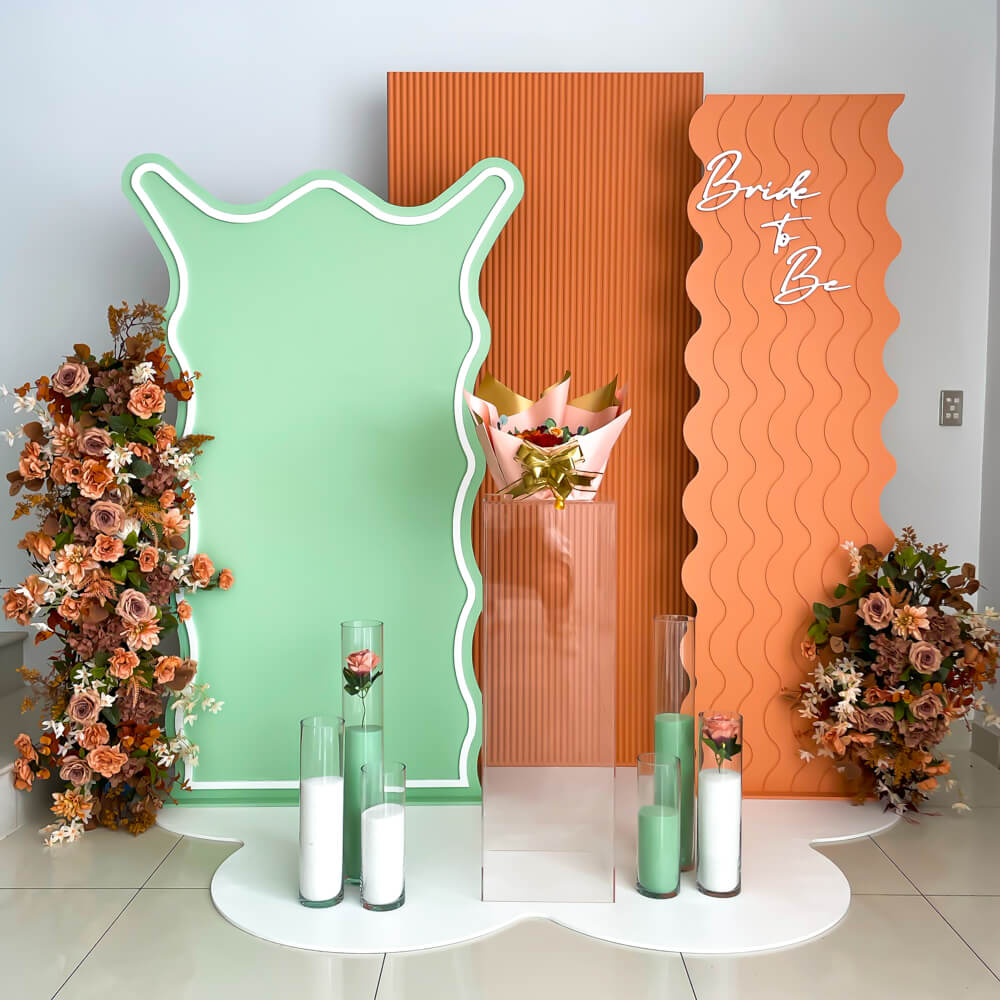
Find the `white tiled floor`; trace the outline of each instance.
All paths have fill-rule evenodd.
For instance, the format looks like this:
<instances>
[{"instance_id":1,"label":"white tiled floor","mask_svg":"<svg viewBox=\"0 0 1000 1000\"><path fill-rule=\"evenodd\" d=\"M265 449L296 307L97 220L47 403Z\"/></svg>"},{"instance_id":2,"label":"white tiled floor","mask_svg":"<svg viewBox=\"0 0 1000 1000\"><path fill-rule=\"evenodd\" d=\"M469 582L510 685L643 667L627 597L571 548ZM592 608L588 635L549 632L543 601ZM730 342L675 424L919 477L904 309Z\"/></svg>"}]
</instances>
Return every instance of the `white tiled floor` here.
<instances>
[{"instance_id":1,"label":"white tiled floor","mask_svg":"<svg viewBox=\"0 0 1000 1000\"><path fill-rule=\"evenodd\" d=\"M0 843L0 996L14 1000L71 1000L133 994L147 999L276 1000L294 996L356 1000L528 1000L569 997L579 1000L668 997L682 1000L874 998L1000 998L1000 866L995 864L1000 837L1000 772L964 752L954 762L974 812L956 816L943 795L939 815L903 825L880 837L822 849L848 876L855 894L846 919L827 935L797 948L751 956L696 957L626 949L587 938L546 922L527 922L462 947L404 955L353 957L298 951L260 941L232 927L214 912L207 888L215 868L234 848L230 845L179 838L156 829L139 838L102 831L52 852L41 848L33 826Z\"/></svg>"}]
</instances>

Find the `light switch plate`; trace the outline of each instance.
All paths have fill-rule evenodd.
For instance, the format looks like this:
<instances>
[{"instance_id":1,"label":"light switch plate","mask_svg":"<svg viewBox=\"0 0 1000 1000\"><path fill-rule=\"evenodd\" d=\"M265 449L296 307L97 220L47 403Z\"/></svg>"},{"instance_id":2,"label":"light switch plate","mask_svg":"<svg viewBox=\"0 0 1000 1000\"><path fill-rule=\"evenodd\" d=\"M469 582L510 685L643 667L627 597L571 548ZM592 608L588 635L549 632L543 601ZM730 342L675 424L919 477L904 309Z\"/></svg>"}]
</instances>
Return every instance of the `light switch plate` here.
<instances>
[{"instance_id":1,"label":"light switch plate","mask_svg":"<svg viewBox=\"0 0 1000 1000\"><path fill-rule=\"evenodd\" d=\"M939 424L943 426L961 426L963 422L964 398L964 390L941 390L940 397Z\"/></svg>"}]
</instances>

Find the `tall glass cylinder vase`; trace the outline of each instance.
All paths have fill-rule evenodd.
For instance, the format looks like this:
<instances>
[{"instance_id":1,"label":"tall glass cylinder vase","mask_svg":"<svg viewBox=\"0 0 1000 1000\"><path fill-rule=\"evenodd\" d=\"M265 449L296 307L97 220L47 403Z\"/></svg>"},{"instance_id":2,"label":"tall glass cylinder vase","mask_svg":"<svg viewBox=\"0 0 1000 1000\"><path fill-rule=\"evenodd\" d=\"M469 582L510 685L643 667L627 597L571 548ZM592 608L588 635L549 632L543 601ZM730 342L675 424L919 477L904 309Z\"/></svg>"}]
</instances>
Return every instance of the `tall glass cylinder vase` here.
<instances>
[{"instance_id":1,"label":"tall glass cylinder vase","mask_svg":"<svg viewBox=\"0 0 1000 1000\"><path fill-rule=\"evenodd\" d=\"M343 899L343 838L344 784L343 775L344 719L336 716L311 716L300 722L299 889L300 902L305 906L315 908L332 906Z\"/></svg>"},{"instance_id":2,"label":"tall glass cylinder vase","mask_svg":"<svg viewBox=\"0 0 1000 1000\"><path fill-rule=\"evenodd\" d=\"M383 642L383 622L375 620L356 620L341 622L341 664L343 683L343 715L345 722L344 779L344 825L343 842L344 876L346 881L358 884L361 878L361 816L363 805L362 767L367 764L381 765L384 753L383 706L384 675Z\"/></svg>"},{"instance_id":3,"label":"tall glass cylinder vase","mask_svg":"<svg viewBox=\"0 0 1000 1000\"><path fill-rule=\"evenodd\" d=\"M365 909L376 911L388 911L402 906L405 900L405 828L406 766L400 762L380 762L363 765L362 772L364 807L361 818L362 840L361 902Z\"/></svg>"},{"instance_id":4,"label":"tall glass cylinder vase","mask_svg":"<svg viewBox=\"0 0 1000 1000\"><path fill-rule=\"evenodd\" d=\"M656 709L654 721L654 745L656 753L663 757L676 757L680 763L681 784L680 789L681 870L689 870L694 867L695 720L694 711L695 673L695 621L692 616L670 614L655 616L654 621L654 650Z\"/></svg>"},{"instance_id":5,"label":"tall glass cylinder vase","mask_svg":"<svg viewBox=\"0 0 1000 1000\"><path fill-rule=\"evenodd\" d=\"M642 753L637 758L638 815L637 820L637 889L640 894L653 898L664 899L674 897L679 890L681 841L680 810L680 761L674 756L665 757L655 753Z\"/></svg>"},{"instance_id":6,"label":"tall glass cylinder vase","mask_svg":"<svg viewBox=\"0 0 1000 1000\"><path fill-rule=\"evenodd\" d=\"M697 812L697 884L700 891L710 896L727 897L738 895L741 887L741 834L743 719L738 712L716 712L699 714L699 762Z\"/></svg>"}]
</instances>

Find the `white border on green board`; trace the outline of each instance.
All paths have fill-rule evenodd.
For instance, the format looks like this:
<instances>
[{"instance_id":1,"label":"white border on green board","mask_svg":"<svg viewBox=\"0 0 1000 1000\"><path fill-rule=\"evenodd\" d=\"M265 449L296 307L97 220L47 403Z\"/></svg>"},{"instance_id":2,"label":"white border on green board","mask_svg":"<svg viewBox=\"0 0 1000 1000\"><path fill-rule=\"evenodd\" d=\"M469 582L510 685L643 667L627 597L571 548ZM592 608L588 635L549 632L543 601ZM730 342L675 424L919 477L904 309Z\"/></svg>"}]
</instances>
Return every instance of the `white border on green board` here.
<instances>
[{"instance_id":1,"label":"white border on green board","mask_svg":"<svg viewBox=\"0 0 1000 1000\"><path fill-rule=\"evenodd\" d=\"M408 781L409 786L435 788L470 788L468 759L477 728L477 710L463 670L463 645L476 595L475 584L464 554L461 535L461 515L475 471L475 456L465 430L463 392L470 367L482 343L482 330L472 305L472 267L477 254L517 188L513 175L498 164L485 168L444 204L424 214L400 214L392 211L393 205L382 208L336 178L313 178L261 211L237 214L215 208L184 184L163 164L153 161L139 164L131 174L129 184L170 250L177 268L179 294L167 328L168 343L183 371L192 369L177 339L177 328L186 306L188 295L187 263L173 234L140 183L145 174L154 173L207 217L220 221L240 224L266 220L311 191L323 188L337 192L379 220L397 225L419 225L437 220L461 202L492 176L500 178L505 188L474 237L463 260L460 276L460 296L462 308L473 337L457 373L453 402L453 414L457 433L466 461L466 468L456 494L452 521L453 552L467 594L454 632L453 665L458 686L467 711L468 723L458 762L459 778L415 779ZM184 774L192 789L286 789L298 787L298 781L195 781L193 767L187 764ZM191 658L198 659L198 638L193 616L186 624ZM183 435L193 432L196 410L196 396L187 404ZM198 518L196 510L190 524L190 548L195 552L198 546ZM177 732L182 732L183 717L177 719Z\"/></svg>"}]
</instances>

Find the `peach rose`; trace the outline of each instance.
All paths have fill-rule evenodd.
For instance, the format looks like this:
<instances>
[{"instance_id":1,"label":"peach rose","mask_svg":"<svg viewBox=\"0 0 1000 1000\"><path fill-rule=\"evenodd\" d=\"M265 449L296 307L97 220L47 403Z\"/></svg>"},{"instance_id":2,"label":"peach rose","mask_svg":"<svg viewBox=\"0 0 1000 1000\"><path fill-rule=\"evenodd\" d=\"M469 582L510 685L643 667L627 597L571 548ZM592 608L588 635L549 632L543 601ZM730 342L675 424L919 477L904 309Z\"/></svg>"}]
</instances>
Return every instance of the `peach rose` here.
<instances>
[{"instance_id":1,"label":"peach rose","mask_svg":"<svg viewBox=\"0 0 1000 1000\"><path fill-rule=\"evenodd\" d=\"M122 541L115 536L104 534L98 534L93 545L92 554L96 560L104 562L115 562L124 556L124 546Z\"/></svg>"},{"instance_id":2,"label":"peach rose","mask_svg":"<svg viewBox=\"0 0 1000 1000\"><path fill-rule=\"evenodd\" d=\"M87 755L86 762L91 769L106 778L110 778L119 772L128 759L128 755L120 751L120 743L114 747L102 746L90 751Z\"/></svg>"},{"instance_id":3,"label":"peach rose","mask_svg":"<svg viewBox=\"0 0 1000 1000\"><path fill-rule=\"evenodd\" d=\"M121 531L124 525L125 515L124 509L118 504L107 500L100 500L92 505L90 513L90 527L99 532L115 535Z\"/></svg>"},{"instance_id":4,"label":"peach rose","mask_svg":"<svg viewBox=\"0 0 1000 1000\"><path fill-rule=\"evenodd\" d=\"M846 649L846 645L842 637L834 635L829 637L829 645L832 652L838 655L843 653Z\"/></svg>"},{"instance_id":5,"label":"peach rose","mask_svg":"<svg viewBox=\"0 0 1000 1000\"><path fill-rule=\"evenodd\" d=\"M931 674L938 670L942 661L942 654L936 647L929 642L922 640L913 643L910 649L908 658L913 667L922 674Z\"/></svg>"},{"instance_id":6,"label":"peach rose","mask_svg":"<svg viewBox=\"0 0 1000 1000\"><path fill-rule=\"evenodd\" d=\"M39 758L30 738L26 733L19 733L14 741L14 746L18 751L20 756L30 761L37 762Z\"/></svg>"},{"instance_id":7,"label":"peach rose","mask_svg":"<svg viewBox=\"0 0 1000 1000\"><path fill-rule=\"evenodd\" d=\"M234 585L234 576L230 569L224 569L219 573L218 585L223 590L228 590Z\"/></svg>"},{"instance_id":8,"label":"peach rose","mask_svg":"<svg viewBox=\"0 0 1000 1000\"><path fill-rule=\"evenodd\" d=\"M41 454L40 446L32 441L27 443L21 453L18 469L21 475L27 480L35 480L44 479L49 469L49 463Z\"/></svg>"},{"instance_id":9,"label":"peach rose","mask_svg":"<svg viewBox=\"0 0 1000 1000\"><path fill-rule=\"evenodd\" d=\"M739 732L739 723L737 719L725 713L718 713L703 716L703 729L711 740L717 744L735 738Z\"/></svg>"},{"instance_id":10,"label":"peach rose","mask_svg":"<svg viewBox=\"0 0 1000 1000\"><path fill-rule=\"evenodd\" d=\"M79 734L78 739L80 746L87 750L93 750L105 745L109 742L109 732L106 725L102 722L98 722L87 727Z\"/></svg>"},{"instance_id":11,"label":"peach rose","mask_svg":"<svg viewBox=\"0 0 1000 1000\"><path fill-rule=\"evenodd\" d=\"M138 556L138 564L140 571L147 574L153 571L158 564L159 558L157 549L152 546L147 546L141 550Z\"/></svg>"},{"instance_id":12,"label":"peach rose","mask_svg":"<svg viewBox=\"0 0 1000 1000\"><path fill-rule=\"evenodd\" d=\"M95 690L86 690L76 693L71 697L67 706L66 713L71 720L79 725L88 726L97 722L101 709L101 701L100 696Z\"/></svg>"},{"instance_id":13,"label":"peach rose","mask_svg":"<svg viewBox=\"0 0 1000 1000\"><path fill-rule=\"evenodd\" d=\"M193 559L191 565L192 571L197 580L203 582L207 582L215 572L214 564L210 558L203 554L196 554Z\"/></svg>"},{"instance_id":14,"label":"peach rose","mask_svg":"<svg viewBox=\"0 0 1000 1000\"><path fill-rule=\"evenodd\" d=\"M79 484L81 493L84 497L94 500L99 500L107 489L114 481L114 477L110 470L105 463L88 457L84 462Z\"/></svg>"},{"instance_id":15,"label":"peach rose","mask_svg":"<svg viewBox=\"0 0 1000 1000\"><path fill-rule=\"evenodd\" d=\"M32 531L27 533L18 545L18 549L24 549L41 561L47 561L52 552L54 539L43 531L37 532Z\"/></svg>"},{"instance_id":16,"label":"peach rose","mask_svg":"<svg viewBox=\"0 0 1000 1000\"><path fill-rule=\"evenodd\" d=\"M75 362L68 362L61 365L52 378L51 383L53 390L67 397L80 393L90 380L90 372L85 365Z\"/></svg>"},{"instance_id":17,"label":"peach rose","mask_svg":"<svg viewBox=\"0 0 1000 1000\"><path fill-rule=\"evenodd\" d=\"M144 593L132 588L128 588L121 593L116 608L118 614L126 624L133 625L150 620L155 617L155 610Z\"/></svg>"},{"instance_id":18,"label":"peach rose","mask_svg":"<svg viewBox=\"0 0 1000 1000\"><path fill-rule=\"evenodd\" d=\"M59 772L60 779L72 785L81 786L89 782L93 776L91 770L81 758L74 756L64 759Z\"/></svg>"},{"instance_id":19,"label":"peach rose","mask_svg":"<svg viewBox=\"0 0 1000 1000\"><path fill-rule=\"evenodd\" d=\"M893 614L893 609L888 597L883 592L879 591L859 600L858 611L863 621L872 629L880 630L886 627L892 622Z\"/></svg>"},{"instance_id":20,"label":"peach rose","mask_svg":"<svg viewBox=\"0 0 1000 1000\"><path fill-rule=\"evenodd\" d=\"M184 600L180 600L177 605L177 617L182 622L187 622L192 616L192 609L189 603Z\"/></svg>"},{"instance_id":21,"label":"peach rose","mask_svg":"<svg viewBox=\"0 0 1000 1000\"><path fill-rule=\"evenodd\" d=\"M28 761L24 758L19 758L14 761L13 767L14 787L18 790L26 790L31 789L35 776Z\"/></svg>"},{"instance_id":22,"label":"peach rose","mask_svg":"<svg viewBox=\"0 0 1000 1000\"><path fill-rule=\"evenodd\" d=\"M7 618L13 620L21 625L29 624L34 607L26 595L18 590L12 588L4 595L3 602L4 613Z\"/></svg>"},{"instance_id":23,"label":"peach rose","mask_svg":"<svg viewBox=\"0 0 1000 1000\"><path fill-rule=\"evenodd\" d=\"M147 382L136 386L131 391L127 406L129 411L141 419L148 419L156 413L162 413L165 408L165 397L163 389L155 383Z\"/></svg>"},{"instance_id":24,"label":"peach rose","mask_svg":"<svg viewBox=\"0 0 1000 1000\"><path fill-rule=\"evenodd\" d=\"M169 424L164 424L157 428L154 433L157 450L162 452L166 450L174 444L176 440L176 428ZM169 503L163 506L169 506Z\"/></svg>"},{"instance_id":25,"label":"peach rose","mask_svg":"<svg viewBox=\"0 0 1000 1000\"><path fill-rule=\"evenodd\" d=\"M159 657L154 667L154 674L155 678L159 683L166 684L174 680L176 672L182 665L182 659L177 656L170 655Z\"/></svg>"},{"instance_id":26,"label":"peach rose","mask_svg":"<svg viewBox=\"0 0 1000 1000\"><path fill-rule=\"evenodd\" d=\"M176 508L169 508L160 515L159 519L164 528L167 533L182 533L187 529L189 522L183 516L182 512Z\"/></svg>"},{"instance_id":27,"label":"peach rose","mask_svg":"<svg viewBox=\"0 0 1000 1000\"><path fill-rule=\"evenodd\" d=\"M139 658L133 651L121 648L117 648L111 655L109 670L112 676L121 679L127 679L132 676L135 669L139 664Z\"/></svg>"},{"instance_id":28,"label":"peach rose","mask_svg":"<svg viewBox=\"0 0 1000 1000\"><path fill-rule=\"evenodd\" d=\"M167 687L176 692L182 691L195 677L197 669L197 661L190 659L183 659L180 664L175 669L175 674L172 680L166 683Z\"/></svg>"},{"instance_id":29,"label":"peach rose","mask_svg":"<svg viewBox=\"0 0 1000 1000\"><path fill-rule=\"evenodd\" d=\"M816 643L811 639L806 639L801 642L800 649L803 658L812 661L816 659L817 651Z\"/></svg>"},{"instance_id":30,"label":"peach rose","mask_svg":"<svg viewBox=\"0 0 1000 1000\"><path fill-rule=\"evenodd\" d=\"M162 510L166 510L172 506L177 498L174 490L166 490L161 495L159 499L159 504Z\"/></svg>"},{"instance_id":31,"label":"peach rose","mask_svg":"<svg viewBox=\"0 0 1000 1000\"><path fill-rule=\"evenodd\" d=\"M89 427L79 435L78 444L79 449L82 454L93 458L102 458L108 450L112 448L113 444L110 434L102 428L96 427Z\"/></svg>"}]
</instances>

